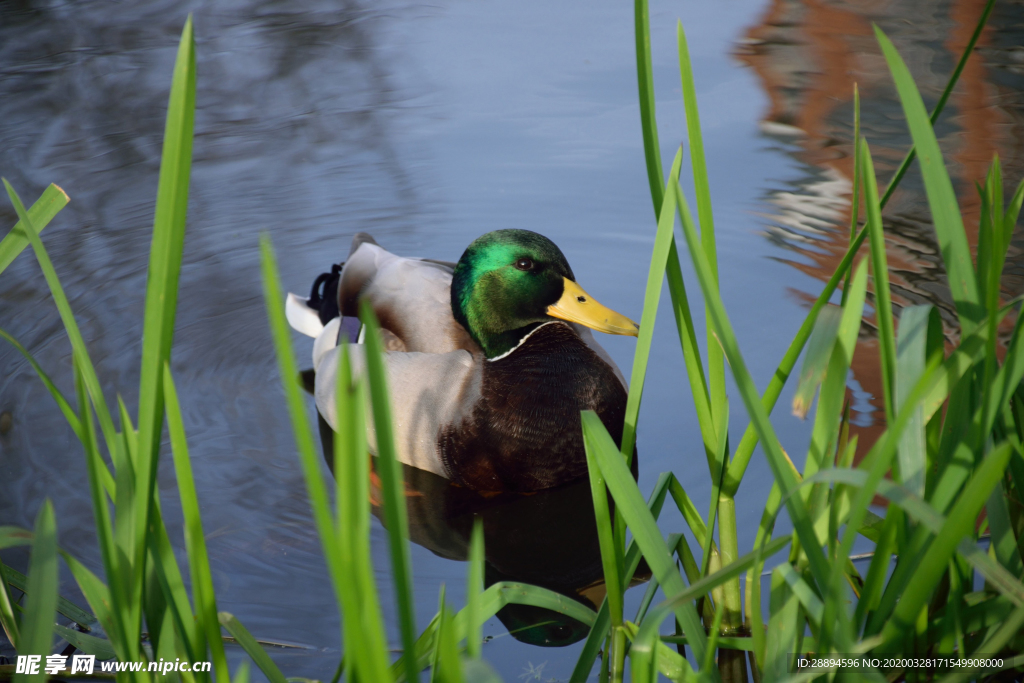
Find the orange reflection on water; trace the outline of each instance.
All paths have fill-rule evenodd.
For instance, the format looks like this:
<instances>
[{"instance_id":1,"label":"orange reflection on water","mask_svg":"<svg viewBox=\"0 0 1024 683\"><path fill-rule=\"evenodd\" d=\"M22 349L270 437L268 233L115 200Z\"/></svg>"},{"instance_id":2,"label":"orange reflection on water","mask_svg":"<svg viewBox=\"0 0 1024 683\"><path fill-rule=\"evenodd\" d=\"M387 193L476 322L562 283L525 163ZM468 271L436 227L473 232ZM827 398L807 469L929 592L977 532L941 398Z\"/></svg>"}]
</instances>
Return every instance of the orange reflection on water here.
<instances>
[{"instance_id":1,"label":"orange reflection on water","mask_svg":"<svg viewBox=\"0 0 1024 683\"><path fill-rule=\"evenodd\" d=\"M769 236L795 254L785 262L823 282L828 280L848 248L853 168L853 89L856 82L861 96L862 132L870 146L881 188L885 187L909 147L910 138L889 72L874 36L872 24L876 22L900 50L929 108L934 106L984 10L985 0L958 0L940 7L906 1L853 3L840 0L773 0L760 23L747 31L735 54L756 73L771 103L761 122L765 136L777 141L799 162L803 175L790 188L770 190L767 199L777 212L770 217ZM997 5L935 128L960 204L970 247L976 248L980 202L973 183L983 179L996 152L1001 159L1008 196L1024 173L1024 74L1019 28L1024 8ZM903 306L930 303L940 309L949 347L958 340L956 318L916 163L883 211L891 287L896 318ZM851 369L854 379L869 396L872 409L861 408L851 430L860 437L859 455L863 455L885 428L875 313L866 316ZM1022 234L1016 230L1001 289L1005 301L1024 290L1021 258ZM793 293L810 304L819 290ZM1006 339L1014 321L1005 319L999 333Z\"/></svg>"}]
</instances>

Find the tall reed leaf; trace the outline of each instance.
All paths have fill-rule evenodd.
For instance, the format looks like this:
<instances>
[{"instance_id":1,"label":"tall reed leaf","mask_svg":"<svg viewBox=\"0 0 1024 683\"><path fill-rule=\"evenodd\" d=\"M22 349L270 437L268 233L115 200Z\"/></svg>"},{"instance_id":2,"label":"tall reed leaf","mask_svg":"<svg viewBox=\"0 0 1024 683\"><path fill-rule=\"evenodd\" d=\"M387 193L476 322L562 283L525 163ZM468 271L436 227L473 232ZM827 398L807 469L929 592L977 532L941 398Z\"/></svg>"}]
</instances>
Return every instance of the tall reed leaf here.
<instances>
[{"instance_id":1,"label":"tall reed leaf","mask_svg":"<svg viewBox=\"0 0 1024 683\"><path fill-rule=\"evenodd\" d=\"M9 583L6 575L7 569L1 560L0 562L0 625L12 646L17 651L20 636L18 623L15 617L13 607L14 601L10 589Z\"/></svg>"},{"instance_id":2,"label":"tall reed leaf","mask_svg":"<svg viewBox=\"0 0 1024 683\"><path fill-rule=\"evenodd\" d=\"M723 347L750 418L758 432L776 480L779 484L794 526L810 562L811 568L820 587L826 585L828 566L819 546L806 508L800 497L788 495L796 489L796 478L778 441L765 409L740 352L732 327L712 278L709 265L699 243L695 228L684 197L676 184L674 190L683 215L683 229L714 328Z\"/></svg>"},{"instance_id":3,"label":"tall reed leaf","mask_svg":"<svg viewBox=\"0 0 1024 683\"><path fill-rule=\"evenodd\" d=\"M135 501L136 526L132 562L135 569L131 593L133 604L141 604L144 559L146 551L146 534L156 477L163 420L163 393L161 384L164 365L170 360L185 230L192 151L195 102L196 66L192 18L189 16L182 31L173 73L164 136L146 290L138 409L139 447ZM139 614L133 614L133 631L138 628Z\"/></svg>"},{"instance_id":4,"label":"tall reed leaf","mask_svg":"<svg viewBox=\"0 0 1024 683\"><path fill-rule=\"evenodd\" d=\"M897 643L905 636L907 628L912 624L945 570L946 564L962 538L973 531L977 516L991 492L1005 471L1012 450L1009 444L1004 444L987 455L961 494L950 513L942 529L928 549L889 620L880 634L886 643L881 651L888 652L896 651Z\"/></svg>"},{"instance_id":5,"label":"tall reed leaf","mask_svg":"<svg viewBox=\"0 0 1024 683\"><path fill-rule=\"evenodd\" d=\"M206 646L209 646L216 678L223 681L230 679L221 637L212 578L186 437L175 386L169 365L165 365L163 381L164 396L178 488L185 520L185 542L188 555L193 594L193 601L202 629L203 636L199 640L200 649L198 654L205 656Z\"/></svg>"},{"instance_id":6,"label":"tall reed leaf","mask_svg":"<svg viewBox=\"0 0 1024 683\"><path fill-rule=\"evenodd\" d=\"M103 598L103 591L95 590L88 592L80 579L79 584L115 646L122 660L132 659L138 656L138 639L132 637L128 629L129 604L128 589L130 585L128 560L116 545L107 502L102 489L100 472L106 468L98 450L91 414L86 396L85 383L80 369L75 362L75 380L83 438L95 526L106 576L111 587L106 597L109 604L109 619L104 621L95 601Z\"/></svg>"},{"instance_id":7,"label":"tall reed leaf","mask_svg":"<svg viewBox=\"0 0 1024 683\"><path fill-rule=\"evenodd\" d=\"M59 408L78 438L81 439L80 424L73 408L32 355L15 338L0 328L0 336L6 340L26 358L58 405ZM106 490L113 496L113 479L106 469L107 479Z\"/></svg>"},{"instance_id":8,"label":"tall reed leaf","mask_svg":"<svg viewBox=\"0 0 1024 683\"><path fill-rule=\"evenodd\" d=\"M634 677L638 677L638 669L641 673L645 665L643 659L636 657L635 651L651 653L657 638L661 622L670 614L683 606L692 605L693 600L734 579L756 563L779 552L791 542L789 538L776 539L703 578L681 591L670 593L670 597L648 614L641 626L640 631L634 640L633 669ZM694 657L703 662L703 658L697 655L698 650L694 647ZM692 643L691 632L687 631L688 642ZM705 646L705 654L711 650ZM716 670L709 672L715 677ZM703 634L702 627L698 633Z\"/></svg>"},{"instance_id":9,"label":"tall reed leaf","mask_svg":"<svg viewBox=\"0 0 1024 683\"><path fill-rule=\"evenodd\" d=\"M581 683L587 679L607 635L610 623L608 602L606 598L601 605L570 678L570 683ZM675 479L674 475L664 472L659 478L647 501L648 509L655 520L659 518L668 488ZM641 558L640 549L635 538L630 543L626 551L624 561L624 582L631 581ZM694 507L693 512L698 520L699 516Z\"/></svg>"},{"instance_id":10,"label":"tall reed leaf","mask_svg":"<svg viewBox=\"0 0 1024 683\"><path fill-rule=\"evenodd\" d=\"M964 334L970 334L981 321L984 315L981 304L970 251L955 194L940 151L936 137L919 92L903 60L892 43L876 25L875 33L893 77L914 143L925 184L926 192L950 287Z\"/></svg>"},{"instance_id":11,"label":"tall reed leaf","mask_svg":"<svg viewBox=\"0 0 1024 683\"><path fill-rule=\"evenodd\" d=\"M398 462L391 417L379 324L369 302L364 300L359 314L366 330L366 362L377 442L378 472L381 478L384 515L388 534L401 637L404 651L413 653L416 639L411 564L408 546L408 523L402 473ZM414 683L418 680L418 671L411 657L406 659L408 681Z\"/></svg>"},{"instance_id":12,"label":"tall reed leaf","mask_svg":"<svg viewBox=\"0 0 1024 683\"><path fill-rule=\"evenodd\" d=\"M467 604L466 609L467 619L466 636L468 657L480 659L483 639L482 630L483 620L480 608L481 594L484 590L485 556L483 520L477 516L474 520L471 538L467 579Z\"/></svg>"},{"instance_id":13,"label":"tall reed leaf","mask_svg":"<svg viewBox=\"0 0 1024 683\"><path fill-rule=\"evenodd\" d=\"M830 306L822 310L818 317L809 340L792 405L793 414L803 420L809 411L816 391L827 369L842 315L841 308Z\"/></svg>"},{"instance_id":14,"label":"tall reed leaf","mask_svg":"<svg viewBox=\"0 0 1024 683\"><path fill-rule=\"evenodd\" d=\"M267 678L270 683L287 683L287 679L266 653L260 645L247 629L230 613L221 611L218 615L219 621L235 640L251 658L256 665Z\"/></svg>"},{"instance_id":15,"label":"tall reed leaf","mask_svg":"<svg viewBox=\"0 0 1024 683\"><path fill-rule=\"evenodd\" d=\"M895 394L897 410L901 410L910 390L922 375L932 346L941 343L941 328L937 309L930 305L906 307L901 314L897 344L897 360ZM900 443L898 457L900 477L903 485L923 499L925 495L925 474L927 459L923 406L909 407L914 414Z\"/></svg>"},{"instance_id":16,"label":"tall reed leaf","mask_svg":"<svg viewBox=\"0 0 1024 683\"><path fill-rule=\"evenodd\" d=\"M95 370L67 298L53 265L30 216L25 210L20 198L7 181L3 180L7 193L20 219L20 225L33 247L35 254L59 313L72 347L74 361L80 367L89 394L93 400L108 449L112 454L115 448L115 431Z\"/></svg>"},{"instance_id":17,"label":"tall reed leaf","mask_svg":"<svg viewBox=\"0 0 1024 683\"><path fill-rule=\"evenodd\" d=\"M896 405L894 391L896 368L896 351L893 316L886 255L885 241L875 173L870 151L864 139L857 142L864 190L864 194L874 287L876 316L880 350L885 412L887 420L891 423L895 415ZM925 155L921 157L921 164L925 163L929 156Z\"/></svg>"},{"instance_id":18,"label":"tall reed leaf","mask_svg":"<svg viewBox=\"0 0 1024 683\"><path fill-rule=\"evenodd\" d=\"M677 40L682 93L683 97L695 192L701 235L701 243L710 266L713 277L717 286L718 276L717 251L711 197L692 68L686 36L681 21L677 21ZM724 359L722 350L709 326L707 334L708 384L714 418L716 425L726 418L723 413L727 400L725 386Z\"/></svg>"},{"instance_id":19,"label":"tall reed leaf","mask_svg":"<svg viewBox=\"0 0 1024 683\"><path fill-rule=\"evenodd\" d=\"M662 585L665 592L670 595L682 593L686 588L682 578L671 559L671 555L659 530L626 466L621 457L614 457L614 443L598 417L591 411L583 411L582 418L584 436L589 440L602 474L619 510L629 527L652 571ZM677 605L676 614L683 626L696 656L702 660L707 645L703 626L691 601Z\"/></svg>"},{"instance_id":20,"label":"tall reed leaf","mask_svg":"<svg viewBox=\"0 0 1024 683\"><path fill-rule=\"evenodd\" d=\"M645 292L643 311L631 374L621 446L621 452L631 459L634 446L639 409L643 391L658 305L665 276L665 270L673 238L675 211L674 201L670 198L661 207L658 217L658 224ZM681 148L675 156L670 174L670 183L677 183L682 159Z\"/></svg>"},{"instance_id":21,"label":"tall reed leaf","mask_svg":"<svg viewBox=\"0 0 1024 683\"><path fill-rule=\"evenodd\" d=\"M57 186L51 183L37 201L28 209L27 213L36 233L39 234L69 201L67 194ZM13 261L30 243L26 228L26 224L20 219L8 234L0 242L0 274L4 271Z\"/></svg>"},{"instance_id":22,"label":"tall reed leaf","mask_svg":"<svg viewBox=\"0 0 1024 683\"><path fill-rule=\"evenodd\" d=\"M112 602L109 591L99 578L72 556L61 550L62 556L94 614L106 632L117 657L122 661L128 661L130 657L124 644L124 639L119 636L118 626L112 611Z\"/></svg>"},{"instance_id":23,"label":"tall reed leaf","mask_svg":"<svg viewBox=\"0 0 1024 683\"><path fill-rule=\"evenodd\" d=\"M369 490L370 480L365 416L366 392L365 382L353 379L350 356L351 346L343 343L335 357L337 364L335 394L339 432L334 439L334 469L336 481L337 527L338 550L342 562L341 573L335 577L335 586L341 602L346 659L351 667L349 677L377 680L384 676L388 666L388 650L371 557L370 538Z\"/></svg>"},{"instance_id":24,"label":"tall reed leaf","mask_svg":"<svg viewBox=\"0 0 1024 683\"><path fill-rule=\"evenodd\" d=\"M46 499L37 515L35 523L26 594L25 615L21 625L18 653L22 655L41 655L42 661L36 674L15 674L15 683L28 683L32 681L46 681L48 677L44 670L45 658L51 652L58 593L57 538L55 517L51 501Z\"/></svg>"},{"instance_id":25,"label":"tall reed leaf","mask_svg":"<svg viewBox=\"0 0 1024 683\"><path fill-rule=\"evenodd\" d=\"M614 539L608 500L608 495L604 477L596 460L596 449L600 447L593 441L594 437L585 430L584 435L584 444L586 455L601 557L606 588L606 596L612 627L621 627L623 622L623 594L624 590L622 576L624 569L624 559L622 555L622 546Z\"/></svg>"},{"instance_id":26,"label":"tall reed leaf","mask_svg":"<svg viewBox=\"0 0 1024 683\"><path fill-rule=\"evenodd\" d=\"M634 0L635 43L640 112L647 174L656 218L660 216L664 183L655 113L656 105L654 91L650 41L648 0Z\"/></svg>"},{"instance_id":27,"label":"tall reed leaf","mask_svg":"<svg viewBox=\"0 0 1024 683\"><path fill-rule=\"evenodd\" d=\"M331 514L326 488L320 468L320 461L315 448L311 429L306 416L306 405L299 383L298 374L291 343L291 331L285 318L284 305L275 257L269 237L263 234L260 241L264 297L286 402L314 518L327 565L340 606L346 581L345 560L336 538L338 532Z\"/></svg>"}]
</instances>

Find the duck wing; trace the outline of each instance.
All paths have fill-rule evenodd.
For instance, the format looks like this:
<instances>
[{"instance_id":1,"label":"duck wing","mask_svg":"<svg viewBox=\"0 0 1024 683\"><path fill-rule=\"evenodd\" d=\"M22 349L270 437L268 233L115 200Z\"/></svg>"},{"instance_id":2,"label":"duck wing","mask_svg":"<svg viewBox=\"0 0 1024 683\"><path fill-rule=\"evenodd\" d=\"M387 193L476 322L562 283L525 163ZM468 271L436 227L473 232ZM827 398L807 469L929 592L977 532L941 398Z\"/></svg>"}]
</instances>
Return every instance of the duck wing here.
<instances>
[{"instance_id":1,"label":"duck wing","mask_svg":"<svg viewBox=\"0 0 1024 683\"><path fill-rule=\"evenodd\" d=\"M353 249L342 270L338 290L339 310L343 316L358 316L359 301L365 300L370 303L382 327L401 343L401 347L385 335L388 347L397 350L439 354L461 349L474 353L480 352L479 347L452 315L450 292L454 265L434 260L402 257L389 252L360 234L353 241Z\"/></svg>"},{"instance_id":2,"label":"duck wing","mask_svg":"<svg viewBox=\"0 0 1024 683\"><path fill-rule=\"evenodd\" d=\"M467 350L459 349L445 353L401 352L385 352L384 359L396 447L399 460L405 464L450 478L439 455L438 439L443 427L460 421L464 415L469 415L479 398L481 367ZM315 385L314 392L317 408L333 429L337 430L335 394L340 350L336 343L341 318L335 318L325 328L314 348ZM365 347L359 344L349 344L349 351L353 376L365 376ZM370 451L377 454L375 427L368 423L367 435Z\"/></svg>"}]
</instances>

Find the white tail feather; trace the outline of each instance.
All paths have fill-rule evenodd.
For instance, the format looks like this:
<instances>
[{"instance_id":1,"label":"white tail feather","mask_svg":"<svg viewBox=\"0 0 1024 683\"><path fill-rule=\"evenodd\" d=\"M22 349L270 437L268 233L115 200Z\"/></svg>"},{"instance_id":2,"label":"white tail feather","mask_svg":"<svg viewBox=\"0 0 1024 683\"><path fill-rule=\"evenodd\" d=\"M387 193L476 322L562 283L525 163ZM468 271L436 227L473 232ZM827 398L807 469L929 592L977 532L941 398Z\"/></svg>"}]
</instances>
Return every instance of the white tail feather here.
<instances>
[{"instance_id":1,"label":"white tail feather","mask_svg":"<svg viewBox=\"0 0 1024 683\"><path fill-rule=\"evenodd\" d=\"M323 330L324 326L320 320L318 312L311 308L307 304L308 299L289 292L286 301L286 318L293 329L310 337L316 338Z\"/></svg>"}]
</instances>

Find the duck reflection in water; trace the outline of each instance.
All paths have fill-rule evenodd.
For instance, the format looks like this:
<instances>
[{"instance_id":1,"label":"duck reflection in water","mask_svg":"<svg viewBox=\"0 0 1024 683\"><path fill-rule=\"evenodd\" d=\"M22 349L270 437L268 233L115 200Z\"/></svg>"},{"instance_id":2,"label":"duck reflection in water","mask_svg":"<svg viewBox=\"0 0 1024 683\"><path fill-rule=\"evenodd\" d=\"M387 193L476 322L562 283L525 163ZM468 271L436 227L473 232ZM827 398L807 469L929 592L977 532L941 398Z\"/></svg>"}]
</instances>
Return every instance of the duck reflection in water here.
<instances>
[{"instance_id":1,"label":"duck reflection in water","mask_svg":"<svg viewBox=\"0 0 1024 683\"><path fill-rule=\"evenodd\" d=\"M441 557L459 561L468 561L470 538L475 516L482 520L485 552L484 586L504 581L531 584L553 590L597 611L606 594L589 480L585 478L568 485L529 494L506 493L493 495L479 493L426 471L403 465L410 540ZM585 638L589 629L585 624L551 610L528 605L508 604L496 616L516 640L544 647L564 647ZM371 502L373 514L384 523L379 482L376 472L376 458L371 458ZM333 431L321 415L317 415L326 462L333 468ZM642 563L634 578L634 584L650 579L650 570ZM636 477L636 457L632 468Z\"/></svg>"}]
</instances>

